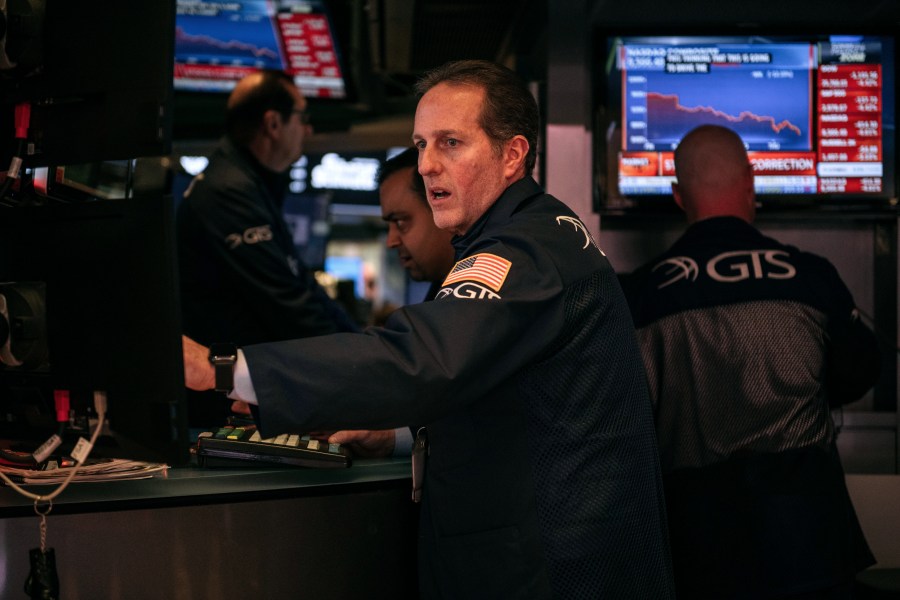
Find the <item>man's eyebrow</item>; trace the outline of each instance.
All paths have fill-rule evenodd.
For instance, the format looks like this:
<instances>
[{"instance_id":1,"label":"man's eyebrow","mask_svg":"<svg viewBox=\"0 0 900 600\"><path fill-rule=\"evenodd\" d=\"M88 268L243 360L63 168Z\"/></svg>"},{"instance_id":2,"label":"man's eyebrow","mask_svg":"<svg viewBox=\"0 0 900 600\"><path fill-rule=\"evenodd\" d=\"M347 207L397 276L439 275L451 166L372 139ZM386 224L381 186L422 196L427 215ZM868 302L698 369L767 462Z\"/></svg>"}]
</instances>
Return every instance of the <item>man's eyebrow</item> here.
<instances>
[{"instance_id":1,"label":"man's eyebrow","mask_svg":"<svg viewBox=\"0 0 900 600\"><path fill-rule=\"evenodd\" d=\"M444 129L431 132L431 137L438 137L436 138L458 135L458 130L448 129ZM414 141L415 140L420 140L425 139L425 135L414 133L412 137Z\"/></svg>"}]
</instances>

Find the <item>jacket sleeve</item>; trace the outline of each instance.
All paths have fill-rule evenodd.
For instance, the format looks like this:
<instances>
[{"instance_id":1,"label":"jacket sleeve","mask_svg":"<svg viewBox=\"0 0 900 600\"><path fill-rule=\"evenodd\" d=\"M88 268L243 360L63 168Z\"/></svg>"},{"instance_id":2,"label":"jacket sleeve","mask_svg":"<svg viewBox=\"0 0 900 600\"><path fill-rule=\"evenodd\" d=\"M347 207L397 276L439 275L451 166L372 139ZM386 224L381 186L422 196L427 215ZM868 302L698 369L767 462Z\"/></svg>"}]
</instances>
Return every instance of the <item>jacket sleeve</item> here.
<instances>
[{"instance_id":1,"label":"jacket sleeve","mask_svg":"<svg viewBox=\"0 0 900 600\"><path fill-rule=\"evenodd\" d=\"M563 321L562 286L555 267L540 254L527 254L496 244L489 251L512 262L507 279L496 293L463 280L433 301L402 307L390 316L384 328L370 328L361 334L342 334L245 347L244 352L261 410L260 428L267 435L290 429L308 430L338 428L385 429L413 423L427 424L479 399L535 358L559 333Z\"/></svg>"},{"instance_id":2,"label":"jacket sleeve","mask_svg":"<svg viewBox=\"0 0 900 600\"><path fill-rule=\"evenodd\" d=\"M823 271L823 284L817 293L828 305L829 320L826 332L826 367L825 380L829 406L833 408L859 400L877 382L881 369L881 355L874 332L863 323L851 293L833 265L824 261L826 265Z\"/></svg>"},{"instance_id":3,"label":"jacket sleeve","mask_svg":"<svg viewBox=\"0 0 900 600\"><path fill-rule=\"evenodd\" d=\"M829 405L833 408L856 401L875 385L880 375L881 367L881 355L875 335L860 319L857 310L853 310L847 319L833 325L830 329L829 349L827 359L826 383L829 397Z\"/></svg>"}]
</instances>

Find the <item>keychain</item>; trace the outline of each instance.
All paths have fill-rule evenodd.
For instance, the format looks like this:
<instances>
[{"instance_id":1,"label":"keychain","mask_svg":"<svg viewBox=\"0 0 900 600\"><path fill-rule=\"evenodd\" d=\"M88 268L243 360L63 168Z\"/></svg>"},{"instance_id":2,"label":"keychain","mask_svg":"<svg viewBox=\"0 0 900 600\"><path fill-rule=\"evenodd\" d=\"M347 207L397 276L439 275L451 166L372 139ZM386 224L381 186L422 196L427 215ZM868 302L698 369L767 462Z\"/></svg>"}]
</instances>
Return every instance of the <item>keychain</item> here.
<instances>
[{"instance_id":1,"label":"keychain","mask_svg":"<svg viewBox=\"0 0 900 600\"><path fill-rule=\"evenodd\" d=\"M30 571L25 584L25 593L33 600L59 600L59 582L56 567L54 549L46 547L47 515L52 511L52 500L47 503L46 508L42 513L40 505L40 497L34 503L34 511L40 518L40 547L31 549L29 553L30 561Z\"/></svg>"}]
</instances>

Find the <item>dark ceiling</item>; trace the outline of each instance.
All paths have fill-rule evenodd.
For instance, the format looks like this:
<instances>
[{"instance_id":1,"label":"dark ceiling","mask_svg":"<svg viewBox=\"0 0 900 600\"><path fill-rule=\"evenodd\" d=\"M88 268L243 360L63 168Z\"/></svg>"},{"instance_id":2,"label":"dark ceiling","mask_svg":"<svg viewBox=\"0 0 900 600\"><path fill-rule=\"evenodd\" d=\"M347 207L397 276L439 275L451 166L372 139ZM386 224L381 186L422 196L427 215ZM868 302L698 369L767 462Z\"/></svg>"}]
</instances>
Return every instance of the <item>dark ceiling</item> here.
<instances>
[{"instance_id":1,"label":"dark ceiling","mask_svg":"<svg viewBox=\"0 0 900 600\"><path fill-rule=\"evenodd\" d=\"M351 56L356 62L351 67L358 86L356 97L362 115L382 115L409 111L414 104L413 84L424 72L451 60L470 59L484 59L507 63L514 57L531 55L541 57L547 53L538 51L544 44L543 28L546 21L546 0L369 0L363 3L346 0L355 7Z\"/></svg>"}]
</instances>

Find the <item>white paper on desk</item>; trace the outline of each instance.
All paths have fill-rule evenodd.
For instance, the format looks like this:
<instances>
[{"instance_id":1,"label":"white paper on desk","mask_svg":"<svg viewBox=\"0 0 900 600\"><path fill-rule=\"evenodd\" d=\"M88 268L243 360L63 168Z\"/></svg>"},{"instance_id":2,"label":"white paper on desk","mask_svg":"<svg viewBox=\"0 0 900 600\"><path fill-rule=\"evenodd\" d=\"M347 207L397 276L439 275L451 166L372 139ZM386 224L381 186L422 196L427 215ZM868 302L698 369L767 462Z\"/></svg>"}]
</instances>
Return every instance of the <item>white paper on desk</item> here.
<instances>
[{"instance_id":1,"label":"white paper on desk","mask_svg":"<svg viewBox=\"0 0 900 600\"><path fill-rule=\"evenodd\" d=\"M78 469L71 482L91 482L142 479L150 478L158 474L165 476L169 465L161 463L153 463L121 459L109 459L89 463L76 467L67 467L44 470L33 470L4 466L0 466L0 470L16 482L27 484L57 484L67 480L73 468Z\"/></svg>"}]
</instances>

